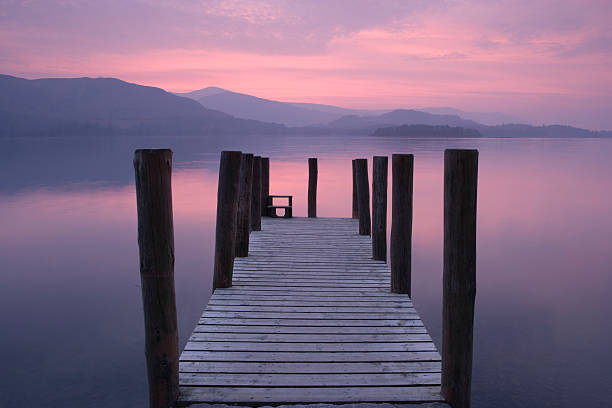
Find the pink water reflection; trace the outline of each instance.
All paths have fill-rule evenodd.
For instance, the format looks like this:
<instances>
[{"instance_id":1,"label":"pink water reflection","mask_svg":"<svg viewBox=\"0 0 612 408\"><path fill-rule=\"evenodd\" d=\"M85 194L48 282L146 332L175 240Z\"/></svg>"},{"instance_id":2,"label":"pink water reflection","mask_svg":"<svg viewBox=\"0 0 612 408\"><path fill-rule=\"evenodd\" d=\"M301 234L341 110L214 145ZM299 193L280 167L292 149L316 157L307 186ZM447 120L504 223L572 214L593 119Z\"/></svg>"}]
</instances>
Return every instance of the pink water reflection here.
<instances>
[{"instance_id":1,"label":"pink water reflection","mask_svg":"<svg viewBox=\"0 0 612 408\"><path fill-rule=\"evenodd\" d=\"M612 218L603 216L612 206L612 186L607 169L598 169L596 164L585 163L582 157L569 158L565 155L547 157L545 164L535 156L513 156L491 155L484 153L480 158L478 202L478 230L479 288L482 293L503 293L535 299L565 295L570 296L583 291L595 290L592 279L609 281L610 272L608 236L612 230ZM413 241L415 257L426 255L433 261L434 270L425 271L415 270L415 274L433 273L436 278L441 276L443 229L442 211L443 203L443 159L440 151L439 155L416 155L414 174L414 210ZM350 217L352 193L351 157L335 157L318 160L318 216ZM285 161L271 160L271 194L292 194L294 198L294 215L306 216L308 172L307 157L300 160ZM390 233L391 203L391 171L389 167L389 186L388 207ZM371 181L371 156L369 160ZM428 284L435 283L428 278Z\"/></svg>"},{"instance_id":2,"label":"pink water reflection","mask_svg":"<svg viewBox=\"0 0 612 408\"><path fill-rule=\"evenodd\" d=\"M532 406L543 397L552 401L574 401L587 395L600 402L610 378L609 367L612 362L608 349L612 334L609 316L612 281L612 253L609 238L612 232L612 164L608 159L612 144L606 141L555 144L525 141L505 142L481 142L478 206L478 284L475 339L474 406L496 406L501 394L510 406ZM38 395L65 394L77 398L68 390L55 391L57 382L87 387L89 400L100 380L92 377L88 367L119 375L104 377L117 382L109 385L123 401L134 397L134 388L145 391L142 330L134 185L115 184L60 185L0 194L0 261L3 266L0 299L8 305L0 308L0 317L7 325L7 335L0 339L2 349L19 351L5 360L8 367L24 367L24 372L8 380L15 389L33 374L58 381L36 385ZM440 340L442 252L443 149L436 145L422 152L403 141L376 142L364 147L350 146L352 150L319 154L318 215L345 218L351 215L352 184L351 159L358 156L371 158L371 154L415 151L413 254L413 286L416 306L436 341ZM175 273L181 342L185 341L210 295L216 207L217 174L215 165L203 168L183 167L176 153L173 187L176 257ZM308 159L312 152L286 154L271 151L271 194L293 194L296 216L306 216ZM59 373L57 368L77 360L81 363ZM91 354L91 343L102 352ZM45 341L40 343L40 333L45 333ZM19 356L33 356L26 362Z\"/></svg>"}]
</instances>

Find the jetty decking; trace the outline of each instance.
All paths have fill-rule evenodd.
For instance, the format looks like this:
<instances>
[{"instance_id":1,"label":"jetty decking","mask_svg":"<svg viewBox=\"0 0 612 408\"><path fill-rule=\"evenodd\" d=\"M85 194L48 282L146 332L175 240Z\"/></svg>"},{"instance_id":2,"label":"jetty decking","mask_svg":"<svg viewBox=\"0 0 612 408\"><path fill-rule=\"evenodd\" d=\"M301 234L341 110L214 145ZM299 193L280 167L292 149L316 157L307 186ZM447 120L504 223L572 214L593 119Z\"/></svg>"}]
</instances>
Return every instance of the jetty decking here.
<instances>
[{"instance_id":1,"label":"jetty decking","mask_svg":"<svg viewBox=\"0 0 612 408\"><path fill-rule=\"evenodd\" d=\"M390 270L386 262L372 260L372 244L369 235L359 235L358 220L334 218L297 218L287 219L263 218L261 231L252 231L248 258L235 258L232 287L216 289L180 358L179 371L180 394L179 405L196 403L261 404L386 402L411 403L444 401L440 394L441 358L408 295L390 293Z\"/></svg>"}]
</instances>

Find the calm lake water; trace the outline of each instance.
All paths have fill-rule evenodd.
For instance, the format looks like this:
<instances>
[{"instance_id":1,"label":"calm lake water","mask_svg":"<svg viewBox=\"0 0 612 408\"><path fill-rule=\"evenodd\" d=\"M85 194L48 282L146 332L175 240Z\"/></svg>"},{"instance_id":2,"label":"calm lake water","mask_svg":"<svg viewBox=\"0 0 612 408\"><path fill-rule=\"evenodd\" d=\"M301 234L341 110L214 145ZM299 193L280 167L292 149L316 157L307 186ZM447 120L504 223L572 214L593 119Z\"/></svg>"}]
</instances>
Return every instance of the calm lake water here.
<instances>
[{"instance_id":1,"label":"calm lake water","mask_svg":"<svg viewBox=\"0 0 612 408\"><path fill-rule=\"evenodd\" d=\"M174 150L173 191L176 257L175 273L181 349L211 294L218 158L222 149L235 149L271 157L271 194L294 194L294 216L306 215L307 157L319 157L319 216L349 217L351 213L351 158L379 155L415 153L413 257L413 293L416 306L439 348L441 344L443 149L450 147L479 148L480 154L478 204L478 286L475 321L473 407L608 407L612 398L612 295L612 141L598 139L580 140L427 140L362 137L262 138L221 138L217 140L197 138L88 138L0 140L0 262L1 268L0 301L0 362L0 407L145 407L147 396L132 157L134 148L169 147Z\"/></svg>"}]
</instances>

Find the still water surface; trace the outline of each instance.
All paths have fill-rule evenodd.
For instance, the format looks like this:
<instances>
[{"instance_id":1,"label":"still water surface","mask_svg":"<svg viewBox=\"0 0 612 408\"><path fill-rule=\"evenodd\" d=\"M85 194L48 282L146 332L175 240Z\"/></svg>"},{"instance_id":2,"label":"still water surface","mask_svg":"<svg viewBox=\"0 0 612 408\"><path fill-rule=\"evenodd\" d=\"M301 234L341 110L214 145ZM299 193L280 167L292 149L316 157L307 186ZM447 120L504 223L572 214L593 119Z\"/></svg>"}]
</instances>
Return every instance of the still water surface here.
<instances>
[{"instance_id":1,"label":"still water surface","mask_svg":"<svg viewBox=\"0 0 612 408\"><path fill-rule=\"evenodd\" d=\"M599 139L579 140L428 140L340 137L234 139L225 137L215 141L197 138L53 139L0 140L0 278L0 362L0 407L145 407L147 402L142 314L138 258L135 196L131 158L134 148L169 147L174 150L173 191L176 257L175 273L181 349L211 293L218 160L220 150L233 149L253 152L271 157L271 193L294 195L294 216L306 215L307 157L319 157L319 216L350 217L351 201L351 158L378 155L415 153L413 257L413 291L415 304L439 348L441 344L443 149L450 147L479 148L480 154L478 205L478 286L475 321L473 407L553 407L608 406L612 398L612 318L612 161L612 141Z\"/></svg>"}]
</instances>

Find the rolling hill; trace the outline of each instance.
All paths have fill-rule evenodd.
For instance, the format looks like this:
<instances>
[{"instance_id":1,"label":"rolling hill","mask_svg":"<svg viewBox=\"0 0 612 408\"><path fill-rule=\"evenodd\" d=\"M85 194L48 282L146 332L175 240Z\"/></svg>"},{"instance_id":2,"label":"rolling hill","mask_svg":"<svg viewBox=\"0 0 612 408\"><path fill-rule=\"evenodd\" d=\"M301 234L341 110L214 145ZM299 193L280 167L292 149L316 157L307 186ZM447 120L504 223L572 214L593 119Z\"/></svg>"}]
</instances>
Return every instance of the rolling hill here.
<instances>
[{"instance_id":1,"label":"rolling hill","mask_svg":"<svg viewBox=\"0 0 612 408\"><path fill-rule=\"evenodd\" d=\"M159 88L138 85L111 78L70 78L29 80L0 74L0 136L51 134L167 134L174 135L185 134L246 133L262 132L269 133L282 131L282 126L235 118L228 114L205 108L195 101L169 93Z\"/></svg>"},{"instance_id":2,"label":"rolling hill","mask_svg":"<svg viewBox=\"0 0 612 408\"><path fill-rule=\"evenodd\" d=\"M302 103L283 102L265 99L250 95L238 93L215 87L208 87L193 92L178 94L198 101L204 107L228 113L237 117L281 124L288 126L299 126L324 125L345 115L360 115L377 114L383 111L352 110L329 105Z\"/></svg>"}]
</instances>

